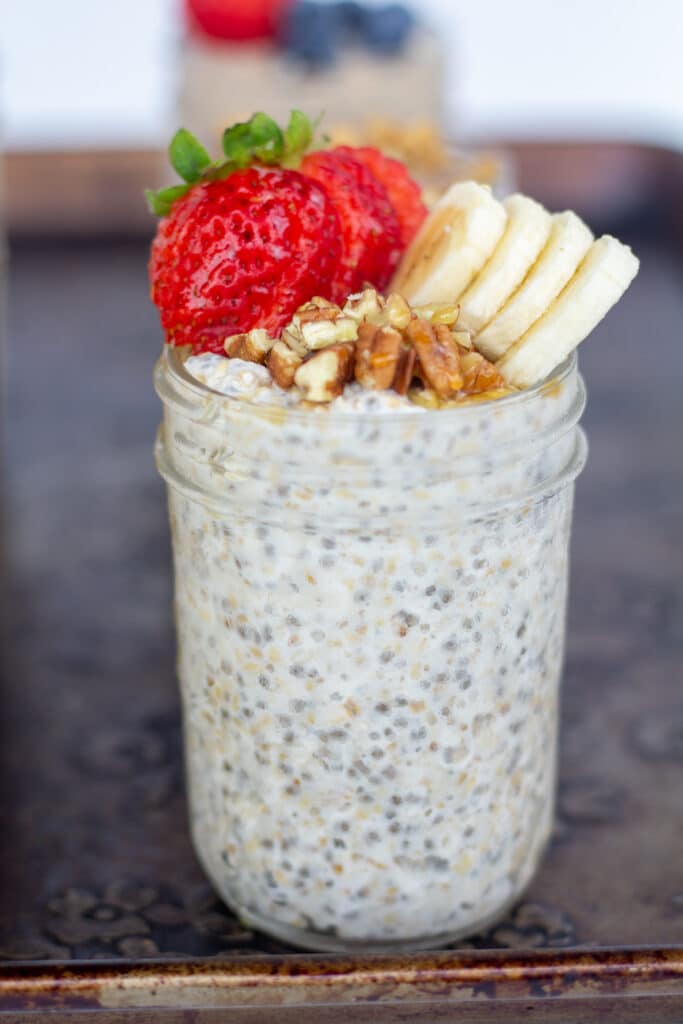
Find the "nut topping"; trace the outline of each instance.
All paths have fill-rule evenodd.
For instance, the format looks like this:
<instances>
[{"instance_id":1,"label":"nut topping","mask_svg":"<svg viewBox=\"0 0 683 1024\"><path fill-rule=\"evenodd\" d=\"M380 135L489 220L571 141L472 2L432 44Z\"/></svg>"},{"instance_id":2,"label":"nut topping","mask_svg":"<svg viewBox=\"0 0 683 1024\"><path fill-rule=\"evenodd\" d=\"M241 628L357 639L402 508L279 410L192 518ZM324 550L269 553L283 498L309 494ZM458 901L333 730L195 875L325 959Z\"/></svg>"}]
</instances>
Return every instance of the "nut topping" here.
<instances>
[{"instance_id":1,"label":"nut topping","mask_svg":"<svg viewBox=\"0 0 683 1024\"><path fill-rule=\"evenodd\" d=\"M327 403L342 394L344 386L352 374L354 362L354 346L350 344L334 344L317 352L299 366L294 377L295 383L303 392L308 401L316 403Z\"/></svg>"},{"instance_id":2,"label":"nut topping","mask_svg":"<svg viewBox=\"0 0 683 1024\"><path fill-rule=\"evenodd\" d=\"M270 337L266 331L261 329L254 329L246 333L233 335L225 340L224 347L226 354L229 358L237 358L256 363L263 363L266 356L274 344L274 339Z\"/></svg>"},{"instance_id":3,"label":"nut topping","mask_svg":"<svg viewBox=\"0 0 683 1024\"><path fill-rule=\"evenodd\" d=\"M423 319L414 319L407 325L406 334L415 347L421 370L426 382L440 398L454 397L463 385L463 377L460 368L460 357L458 347L448 327L442 324L433 326Z\"/></svg>"},{"instance_id":4,"label":"nut topping","mask_svg":"<svg viewBox=\"0 0 683 1024\"><path fill-rule=\"evenodd\" d=\"M414 347L403 344L401 350L393 384L394 391L400 395L406 395L411 384L415 371L417 360L417 355Z\"/></svg>"},{"instance_id":5,"label":"nut topping","mask_svg":"<svg viewBox=\"0 0 683 1024\"><path fill-rule=\"evenodd\" d=\"M358 343L356 348L355 379L364 387L370 389L390 389L394 380L403 344L401 333L391 326L376 326L365 321L358 327Z\"/></svg>"},{"instance_id":6,"label":"nut topping","mask_svg":"<svg viewBox=\"0 0 683 1024\"><path fill-rule=\"evenodd\" d=\"M302 323L301 330L305 343L310 350L317 350L340 342L353 341L357 338L358 324L351 316L338 315L336 319L317 319Z\"/></svg>"},{"instance_id":7,"label":"nut topping","mask_svg":"<svg viewBox=\"0 0 683 1024\"><path fill-rule=\"evenodd\" d=\"M304 358L310 351L320 349L339 342L354 341L357 335L357 322L353 317L343 312L339 306L320 297L314 297L311 301L300 307L294 315L291 322L283 331L282 338L297 354Z\"/></svg>"},{"instance_id":8,"label":"nut topping","mask_svg":"<svg viewBox=\"0 0 683 1024\"><path fill-rule=\"evenodd\" d=\"M267 366L276 384L283 389L288 389L293 386L296 372L302 364L302 358L282 341L277 341L271 349L267 359Z\"/></svg>"},{"instance_id":9,"label":"nut topping","mask_svg":"<svg viewBox=\"0 0 683 1024\"><path fill-rule=\"evenodd\" d=\"M397 293L391 293L387 298L385 307L383 311L383 318L382 322L386 323L395 328L401 330L405 329L412 316L410 307L404 298Z\"/></svg>"},{"instance_id":10,"label":"nut topping","mask_svg":"<svg viewBox=\"0 0 683 1024\"><path fill-rule=\"evenodd\" d=\"M427 408L442 408L477 400L490 400L511 392L496 367L476 350L476 335L457 327L460 306L452 302L412 307L398 292L384 297L368 284L362 291L349 296L343 307L318 296L298 308L277 342L261 329L228 338L225 345L226 355L266 364L274 383L283 389L300 388L306 400L313 403L328 403L343 393L345 384L354 379L363 389L391 390Z\"/></svg>"},{"instance_id":11,"label":"nut topping","mask_svg":"<svg viewBox=\"0 0 683 1024\"><path fill-rule=\"evenodd\" d=\"M462 387L464 391L473 394L507 388L507 384L494 365L478 352L473 351L463 354L460 361L463 374L463 382Z\"/></svg>"},{"instance_id":12,"label":"nut topping","mask_svg":"<svg viewBox=\"0 0 683 1024\"><path fill-rule=\"evenodd\" d=\"M343 308L343 312L358 322L365 321L378 324L382 322L383 309L385 304L383 298L374 288L368 287L361 292L350 295Z\"/></svg>"},{"instance_id":13,"label":"nut topping","mask_svg":"<svg viewBox=\"0 0 683 1024\"><path fill-rule=\"evenodd\" d=\"M429 321L432 325L441 324L451 327L456 324L460 313L460 305L452 303L438 303L416 306L412 309L417 317Z\"/></svg>"}]
</instances>

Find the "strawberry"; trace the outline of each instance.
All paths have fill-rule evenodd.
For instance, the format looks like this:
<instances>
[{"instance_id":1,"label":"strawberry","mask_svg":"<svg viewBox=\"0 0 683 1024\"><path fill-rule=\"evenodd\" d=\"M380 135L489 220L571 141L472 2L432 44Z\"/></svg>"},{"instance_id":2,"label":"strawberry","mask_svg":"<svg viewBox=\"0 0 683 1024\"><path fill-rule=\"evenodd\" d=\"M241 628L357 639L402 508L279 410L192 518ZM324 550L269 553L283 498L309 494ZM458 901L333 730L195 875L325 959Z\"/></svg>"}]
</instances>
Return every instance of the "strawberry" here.
<instances>
[{"instance_id":1,"label":"strawberry","mask_svg":"<svg viewBox=\"0 0 683 1024\"><path fill-rule=\"evenodd\" d=\"M406 247L412 240L427 214L427 208L422 200L420 187L410 176L404 164L383 154L380 150L372 147L359 147L350 150L355 158L364 164L385 188L399 221L402 246Z\"/></svg>"},{"instance_id":2,"label":"strawberry","mask_svg":"<svg viewBox=\"0 0 683 1024\"><path fill-rule=\"evenodd\" d=\"M312 141L313 127L304 115L294 110L284 131L263 112L224 131L223 139L224 159L214 162L193 135L181 128L173 138L169 151L171 164L185 182L147 195L151 210L162 218L152 247L150 264L151 298L158 307L168 344L222 353L224 338L259 327L276 336L300 306L316 295L339 302L369 283L381 291L388 283L404 248L403 235L414 229L420 211L410 179L398 163L375 158L374 151L344 147L304 154ZM389 187L398 207L398 215L390 198ZM366 165L370 152L372 169Z\"/></svg>"},{"instance_id":3,"label":"strawberry","mask_svg":"<svg viewBox=\"0 0 683 1024\"><path fill-rule=\"evenodd\" d=\"M229 40L245 40L272 37L276 34L280 21L286 10L290 6L291 0L185 0L187 19L190 26L213 38Z\"/></svg>"},{"instance_id":4,"label":"strawberry","mask_svg":"<svg viewBox=\"0 0 683 1024\"><path fill-rule=\"evenodd\" d=\"M148 195L153 211L163 215L152 247L150 265L151 297L158 308L169 345L191 345L194 351L222 352L225 337L259 327L276 335L300 306L315 294L330 297L342 251L340 222L333 203L321 186L296 170L272 165L279 160L293 158L310 137L308 122L293 116L285 134L265 115L256 115L248 125L236 125L224 135L225 162L214 165L201 145L184 129L176 134L170 148L171 163L188 183Z\"/></svg>"},{"instance_id":5,"label":"strawberry","mask_svg":"<svg viewBox=\"0 0 683 1024\"><path fill-rule=\"evenodd\" d=\"M337 301L358 290L367 282L382 290L389 281L402 253L399 222L384 186L365 165L355 158L355 151L349 147L339 147L326 151L319 151L306 155L301 164L302 173L323 185L335 205L342 226L342 261L333 296Z\"/></svg>"}]
</instances>

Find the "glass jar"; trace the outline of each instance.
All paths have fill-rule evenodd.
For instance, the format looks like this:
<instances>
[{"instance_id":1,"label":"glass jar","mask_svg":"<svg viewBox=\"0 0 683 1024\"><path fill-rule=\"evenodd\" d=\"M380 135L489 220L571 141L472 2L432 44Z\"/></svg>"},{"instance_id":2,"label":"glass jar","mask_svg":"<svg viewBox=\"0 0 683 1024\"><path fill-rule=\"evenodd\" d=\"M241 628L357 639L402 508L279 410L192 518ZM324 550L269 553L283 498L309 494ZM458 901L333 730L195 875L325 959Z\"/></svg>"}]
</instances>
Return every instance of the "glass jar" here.
<instances>
[{"instance_id":1,"label":"glass jar","mask_svg":"<svg viewBox=\"0 0 683 1024\"><path fill-rule=\"evenodd\" d=\"M501 399L437 411L419 410L360 414L248 404L211 391L188 375L177 351L166 349L156 368L156 386L165 410L156 448L157 467L167 481L175 567L175 601L192 835L199 858L222 899L248 924L304 948L349 951L436 947L488 926L520 896L535 871L551 830L554 801L559 682L562 668L573 482L585 462L586 444L578 424L586 396L574 355L542 386Z\"/></svg>"}]
</instances>

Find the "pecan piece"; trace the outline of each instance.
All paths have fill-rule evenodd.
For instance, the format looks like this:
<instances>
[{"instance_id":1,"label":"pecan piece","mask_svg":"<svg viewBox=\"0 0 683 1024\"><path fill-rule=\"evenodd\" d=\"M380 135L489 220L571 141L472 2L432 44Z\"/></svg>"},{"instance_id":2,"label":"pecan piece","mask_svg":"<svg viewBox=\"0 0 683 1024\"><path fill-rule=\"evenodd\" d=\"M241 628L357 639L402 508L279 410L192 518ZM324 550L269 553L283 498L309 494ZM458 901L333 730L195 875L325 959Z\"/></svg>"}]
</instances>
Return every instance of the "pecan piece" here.
<instances>
[{"instance_id":1,"label":"pecan piece","mask_svg":"<svg viewBox=\"0 0 683 1024\"><path fill-rule=\"evenodd\" d=\"M472 394L505 388L506 383L494 364L490 362L479 352L471 351L462 355L460 363L463 374L463 383L462 387L465 392Z\"/></svg>"},{"instance_id":2,"label":"pecan piece","mask_svg":"<svg viewBox=\"0 0 683 1024\"><path fill-rule=\"evenodd\" d=\"M460 305L456 303L432 303L416 306L413 310L417 317L429 321L432 325L443 324L451 327L455 325L459 317L460 311Z\"/></svg>"},{"instance_id":3,"label":"pecan piece","mask_svg":"<svg viewBox=\"0 0 683 1024\"><path fill-rule=\"evenodd\" d=\"M317 350L333 344L355 340L357 336L358 324L351 316L338 315L333 319L318 318L301 324L301 331L305 343L310 350Z\"/></svg>"},{"instance_id":4,"label":"pecan piece","mask_svg":"<svg viewBox=\"0 0 683 1024\"><path fill-rule=\"evenodd\" d=\"M302 358L282 341L276 341L268 355L267 366L276 384L283 389L288 389L292 387L297 369L302 365Z\"/></svg>"},{"instance_id":5,"label":"pecan piece","mask_svg":"<svg viewBox=\"0 0 683 1024\"><path fill-rule=\"evenodd\" d=\"M417 359L416 350L411 346L402 345L400 355L393 383L393 389L400 395L406 395L414 376Z\"/></svg>"},{"instance_id":6,"label":"pecan piece","mask_svg":"<svg viewBox=\"0 0 683 1024\"><path fill-rule=\"evenodd\" d=\"M424 319L410 320L406 330L407 337L415 347L420 366L421 376L440 398L451 398L462 388L463 378L460 368L460 357L458 347L448 327L441 324L432 326Z\"/></svg>"},{"instance_id":7,"label":"pecan piece","mask_svg":"<svg viewBox=\"0 0 683 1024\"><path fill-rule=\"evenodd\" d=\"M237 358L257 363L263 363L275 340L270 337L266 331L261 329L253 329L247 333L237 334L226 339L224 343L224 349L228 358Z\"/></svg>"},{"instance_id":8,"label":"pecan piece","mask_svg":"<svg viewBox=\"0 0 683 1024\"><path fill-rule=\"evenodd\" d=\"M326 403L341 395L345 384L353 372L354 358L354 344L335 344L318 351L308 359L296 370L294 379L296 384L303 392L308 401L316 403Z\"/></svg>"},{"instance_id":9,"label":"pecan piece","mask_svg":"<svg viewBox=\"0 0 683 1024\"><path fill-rule=\"evenodd\" d=\"M384 305L384 301L381 295L372 287L367 287L362 292L354 293L349 296L343 308L343 312L358 322L367 321L377 324L381 322Z\"/></svg>"},{"instance_id":10,"label":"pecan piece","mask_svg":"<svg viewBox=\"0 0 683 1024\"><path fill-rule=\"evenodd\" d=\"M283 331L282 338L293 350L303 357L310 351L326 347L332 344L348 341L354 341L357 335L357 323L354 318L341 310L339 306L320 297L314 297L311 301L298 308L291 321Z\"/></svg>"},{"instance_id":11,"label":"pecan piece","mask_svg":"<svg viewBox=\"0 0 683 1024\"><path fill-rule=\"evenodd\" d=\"M402 330L406 327L411 318L411 311L410 307L404 298L397 293L391 293L386 300L385 306L383 312L383 321L395 328Z\"/></svg>"},{"instance_id":12,"label":"pecan piece","mask_svg":"<svg viewBox=\"0 0 683 1024\"><path fill-rule=\"evenodd\" d=\"M376 326L370 323L364 322L358 327L358 343L356 348L355 377L359 384L368 389L390 389L393 383L402 347L402 335L390 326Z\"/></svg>"}]
</instances>

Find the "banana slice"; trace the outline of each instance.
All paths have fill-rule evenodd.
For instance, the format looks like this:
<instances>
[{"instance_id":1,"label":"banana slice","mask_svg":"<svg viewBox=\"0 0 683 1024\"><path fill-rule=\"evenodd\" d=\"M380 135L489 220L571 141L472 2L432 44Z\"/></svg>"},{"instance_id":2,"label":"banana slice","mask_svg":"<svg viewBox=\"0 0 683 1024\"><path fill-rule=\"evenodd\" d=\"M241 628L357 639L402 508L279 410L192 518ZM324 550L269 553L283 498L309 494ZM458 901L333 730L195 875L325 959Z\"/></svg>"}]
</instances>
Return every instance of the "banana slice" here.
<instances>
[{"instance_id":1,"label":"banana slice","mask_svg":"<svg viewBox=\"0 0 683 1024\"><path fill-rule=\"evenodd\" d=\"M458 298L493 253L504 231L507 218L503 205L495 199L488 188L473 182L460 182L451 186L434 207L403 257L389 290L400 294L413 305L433 303L452 302Z\"/></svg>"},{"instance_id":2,"label":"banana slice","mask_svg":"<svg viewBox=\"0 0 683 1024\"><path fill-rule=\"evenodd\" d=\"M593 238L591 231L577 215L570 211L554 215L549 239L544 249L517 290L476 338L476 347L489 359L494 361L500 358L514 342L520 338L547 309L572 276L591 245Z\"/></svg>"},{"instance_id":3,"label":"banana slice","mask_svg":"<svg viewBox=\"0 0 683 1024\"><path fill-rule=\"evenodd\" d=\"M507 224L501 240L490 259L459 300L461 305L458 327L476 333L489 322L521 283L548 240L553 222L551 214L539 203L521 194L514 194L504 200L503 205L507 214Z\"/></svg>"},{"instance_id":4,"label":"banana slice","mask_svg":"<svg viewBox=\"0 0 683 1024\"><path fill-rule=\"evenodd\" d=\"M573 277L545 313L512 347L496 365L506 382L519 387L527 387L540 381L550 374L595 327L626 290L638 271L639 261L629 247L610 236L603 236L594 242Z\"/></svg>"}]
</instances>

